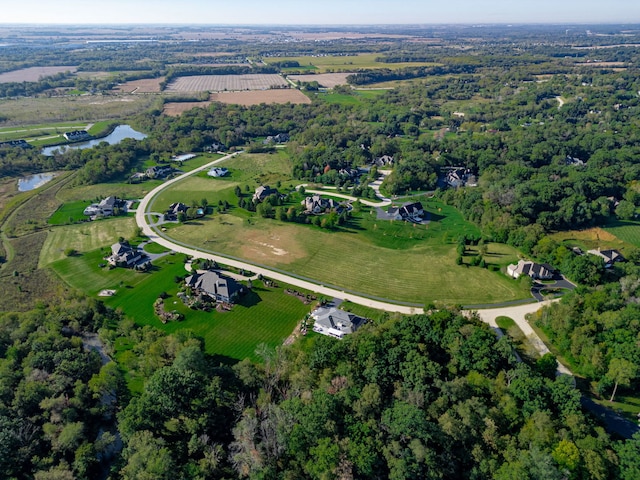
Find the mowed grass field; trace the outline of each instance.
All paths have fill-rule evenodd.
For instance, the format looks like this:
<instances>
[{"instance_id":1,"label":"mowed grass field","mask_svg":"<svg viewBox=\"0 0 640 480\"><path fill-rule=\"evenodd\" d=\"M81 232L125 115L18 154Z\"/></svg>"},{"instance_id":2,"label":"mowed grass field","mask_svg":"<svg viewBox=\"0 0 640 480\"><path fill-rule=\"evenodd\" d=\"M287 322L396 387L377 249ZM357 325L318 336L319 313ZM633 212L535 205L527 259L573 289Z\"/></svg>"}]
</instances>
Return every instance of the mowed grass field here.
<instances>
[{"instance_id":1,"label":"mowed grass field","mask_svg":"<svg viewBox=\"0 0 640 480\"><path fill-rule=\"evenodd\" d=\"M634 221L618 221L611 224L603 229L607 232L613 235L622 241L632 245L640 249L640 222Z\"/></svg>"},{"instance_id":2,"label":"mowed grass field","mask_svg":"<svg viewBox=\"0 0 640 480\"><path fill-rule=\"evenodd\" d=\"M240 186L243 194L249 198L253 195L255 188L262 184L268 184L275 188L277 181L286 182L287 186L297 184L293 180L290 173L290 161L287 153L282 149L278 149L275 153L267 154L242 154L225 161L217 165L227 168L229 172L225 177L215 178L208 176L206 171L201 172L164 190L152 200L150 207L151 211L161 212L166 210L171 203L180 202L190 205L194 201L199 202L205 197L208 201L213 206L219 200L226 200L232 204L237 204L237 199L234 193L235 186ZM244 188L245 184L250 187L249 193Z\"/></svg>"},{"instance_id":3,"label":"mowed grass field","mask_svg":"<svg viewBox=\"0 0 640 480\"><path fill-rule=\"evenodd\" d=\"M333 232L310 226L279 222L269 219L254 218L249 219L231 214L224 214L200 219L171 228L167 233L172 238L203 250L221 253L245 259L252 263L273 267L343 289L367 294L387 299L422 304L438 301L457 304L488 304L529 297L529 293L521 290L516 282L499 273L477 267L455 265L457 237L465 233L476 233L475 228L463 221L458 212L449 207L434 205L433 216L439 219L426 226L375 220L375 215L363 214L363 218L355 219L344 230ZM491 264L504 266L517 260L517 252L509 246L490 244L486 261Z\"/></svg>"},{"instance_id":4,"label":"mowed grass field","mask_svg":"<svg viewBox=\"0 0 640 480\"><path fill-rule=\"evenodd\" d=\"M136 232L135 217L118 217L91 222L57 227L51 229L40 252L39 267L45 267L54 262L65 258L65 250L72 248L81 254L85 254L98 248L107 247L116 242L119 237L132 238Z\"/></svg>"},{"instance_id":5,"label":"mowed grass field","mask_svg":"<svg viewBox=\"0 0 640 480\"><path fill-rule=\"evenodd\" d=\"M87 201L77 201L75 202L67 203L60 206L48 220L49 225L63 225L78 222L89 218L83 214L85 208L90 205L91 202Z\"/></svg>"},{"instance_id":6,"label":"mowed grass field","mask_svg":"<svg viewBox=\"0 0 640 480\"><path fill-rule=\"evenodd\" d=\"M204 339L206 352L225 357L230 361L240 360L247 357L256 360L255 350L259 344L264 343L272 347L280 345L310 309L296 298L283 293L284 286L268 289L257 286L254 291L244 296L231 312L204 312L187 309L176 296L179 287L174 277L186 275L184 255L168 255L154 262L155 269L147 274L120 268L110 270L97 266L104 262L102 250L95 250L84 255L62 259L51 265L55 272L69 285L94 296L102 289L114 289L117 293L112 297L101 297L105 304L120 309L139 325L152 325L167 332L189 329ZM162 324L153 311L153 303L163 291L168 294L165 304L167 310L177 310L185 315L185 321Z\"/></svg>"},{"instance_id":7,"label":"mowed grass field","mask_svg":"<svg viewBox=\"0 0 640 480\"><path fill-rule=\"evenodd\" d=\"M287 69L287 71L310 70L311 66L315 72L324 73L330 71L343 71L359 69L368 69L381 68L398 69L413 66L433 66L438 64L425 62L415 62L389 63L379 62L375 59L382 56L380 53L368 53L349 56L338 56L336 55L314 56L279 57L263 58L267 64L288 61L297 61L301 67Z\"/></svg>"}]
</instances>

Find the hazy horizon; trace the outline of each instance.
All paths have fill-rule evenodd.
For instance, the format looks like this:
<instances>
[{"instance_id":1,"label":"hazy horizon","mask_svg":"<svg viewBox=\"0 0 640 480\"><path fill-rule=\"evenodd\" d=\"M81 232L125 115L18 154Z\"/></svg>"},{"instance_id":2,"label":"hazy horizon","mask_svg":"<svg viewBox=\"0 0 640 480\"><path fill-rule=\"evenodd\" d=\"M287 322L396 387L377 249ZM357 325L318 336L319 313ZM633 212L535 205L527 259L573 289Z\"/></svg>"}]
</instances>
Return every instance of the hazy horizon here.
<instances>
[{"instance_id":1,"label":"hazy horizon","mask_svg":"<svg viewBox=\"0 0 640 480\"><path fill-rule=\"evenodd\" d=\"M400 5L386 0L327 0L317 5L309 5L297 0L277 0L270 2L255 0L240 0L236 2L216 2L201 0L113 0L98 9L88 7L86 2L78 0L65 0L54 2L47 0L23 0L18 7L4 10L0 24L57 25L112 25L116 24L213 25L335 26L358 25L519 24L640 24L640 2L623 1L603 2L596 0L566 0L562 2L543 0L534 3L522 4L506 0L460 0L448 3L431 0L407 0Z\"/></svg>"}]
</instances>

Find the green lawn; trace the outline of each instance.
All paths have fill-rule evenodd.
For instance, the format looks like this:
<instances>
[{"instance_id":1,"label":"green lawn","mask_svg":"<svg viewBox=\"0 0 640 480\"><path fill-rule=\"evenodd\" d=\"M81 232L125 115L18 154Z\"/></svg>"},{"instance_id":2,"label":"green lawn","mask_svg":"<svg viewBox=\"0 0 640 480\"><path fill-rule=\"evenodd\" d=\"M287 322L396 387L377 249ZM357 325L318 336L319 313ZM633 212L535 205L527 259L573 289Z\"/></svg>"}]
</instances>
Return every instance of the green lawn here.
<instances>
[{"instance_id":1,"label":"green lawn","mask_svg":"<svg viewBox=\"0 0 640 480\"><path fill-rule=\"evenodd\" d=\"M327 92L321 92L314 95L326 102L346 105L357 105L361 104L363 99L368 99L377 97L386 93L386 90L356 90L349 94L335 93L331 91Z\"/></svg>"},{"instance_id":2,"label":"green lawn","mask_svg":"<svg viewBox=\"0 0 640 480\"><path fill-rule=\"evenodd\" d=\"M61 278L70 285L91 295L96 295L101 289L116 289L116 296L101 298L109 307L118 308L140 325L150 324L169 333L181 329L189 329L204 339L206 352L237 361L246 357L256 360L255 349L261 342L273 347L281 344L310 309L296 298L282 293L284 286L266 289L258 287L241 299L231 312L201 312L187 309L176 296L178 288L174 277L186 275L183 255L169 255L156 261L154 271L147 273L139 273L131 270L118 268L110 270L98 266L102 261L103 252L99 250L76 257L66 258L53 263L52 267ZM170 295L165 301L166 309L176 309L185 315L185 321L162 324L153 312L153 303L162 291Z\"/></svg>"},{"instance_id":3,"label":"green lawn","mask_svg":"<svg viewBox=\"0 0 640 480\"><path fill-rule=\"evenodd\" d=\"M206 251L222 253L247 260L252 263L273 267L348 290L400 301L424 304L436 301L465 304L487 304L529 297L529 293L521 290L517 283L498 273L477 267L459 266L455 264L457 239L461 234L477 234L475 227L465 222L453 208L430 201L426 206L432 213L433 221L428 225L417 225L400 222L379 221L365 209L344 228L339 231L329 231L307 225L278 222L274 220L235 215L236 209L230 214L216 215L180 225L168 230L170 237ZM504 266L517 260L517 251L505 245L490 244L485 259L490 264Z\"/></svg>"},{"instance_id":4,"label":"green lawn","mask_svg":"<svg viewBox=\"0 0 640 480\"><path fill-rule=\"evenodd\" d=\"M618 221L612 222L603 230L605 230L624 242L628 243L640 249L640 222L636 221Z\"/></svg>"},{"instance_id":5,"label":"green lawn","mask_svg":"<svg viewBox=\"0 0 640 480\"><path fill-rule=\"evenodd\" d=\"M134 217L115 217L92 222L86 222L78 224L55 227L50 230L40 253L39 266L43 267L61 259L65 258L64 251L71 248L82 254L94 251L98 248L108 247L117 241L120 236L130 240L136 232L136 225Z\"/></svg>"},{"instance_id":6,"label":"green lawn","mask_svg":"<svg viewBox=\"0 0 640 480\"><path fill-rule=\"evenodd\" d=\"M66 203L60 206L48 220L49 225L62 225L75 223L89 218L83 214L84 209L92 203L89 201L77 201L75 202Z\"/></svg>"}]
</instances>

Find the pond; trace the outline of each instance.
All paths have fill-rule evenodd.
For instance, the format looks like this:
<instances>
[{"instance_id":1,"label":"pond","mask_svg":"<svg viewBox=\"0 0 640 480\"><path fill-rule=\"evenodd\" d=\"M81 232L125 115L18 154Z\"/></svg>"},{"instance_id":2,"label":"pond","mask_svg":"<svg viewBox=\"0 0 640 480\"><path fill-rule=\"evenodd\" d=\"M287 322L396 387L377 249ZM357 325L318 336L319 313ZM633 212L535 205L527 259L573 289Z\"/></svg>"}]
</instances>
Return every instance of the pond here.
<instances>
[{"instance_id":1,"label":"pond","mask_svg":"<svg viewBox=\"0 0 640 480\"><path fill-rule=\"evenodd\" d=\"M18 179L18 189L20 192L24 192L32 190L41 186L52 180L56 175L55 173L41 173L32 175L22 178Z\"/></svg>"},{"instance_id":2,"label":"pond","mask_svg":"<svg viewBox=\"0 0 640 480\"><path fill-rule=\"evenodd\" d=\"M135 130L130 125L119 125L108 135L104 137L94 139L89 141L76 143L68 145L63 145L47 147L42 149L41 153L48 156L52 156L56 150L63 152L69 149L82 149L91 148L103 142L107 142L109 144L117 144L126 138L131 138L137 140L141 140L148 136Z\"/></svg>"}]
</instances>

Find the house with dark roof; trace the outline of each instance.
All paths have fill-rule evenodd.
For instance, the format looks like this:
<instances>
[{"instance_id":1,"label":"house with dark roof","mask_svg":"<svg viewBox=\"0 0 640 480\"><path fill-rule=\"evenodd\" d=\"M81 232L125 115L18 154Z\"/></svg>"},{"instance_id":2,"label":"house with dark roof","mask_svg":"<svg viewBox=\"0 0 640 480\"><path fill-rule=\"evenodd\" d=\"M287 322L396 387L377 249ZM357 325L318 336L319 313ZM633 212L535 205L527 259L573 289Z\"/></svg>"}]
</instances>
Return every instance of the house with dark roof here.
<instances>
[{"instance_id":1,"label":"house with dark roof","mask_svg":"<svg viewBox=\"0 0 640 480\"><path fill-rule=\"evenodd\" d=\"M204 294L220 302L234 303L244 291L244 287L232 278L215 271L207 270L207 271L196 273L185 278L185 285L191 288L194 293L199 294Z\"/></svg>"},{"instance_id":2,"label":"house with dark roof","mask_svg":"<svg viewBox=\"0 0 640 480\"><path fill-rule=\"evenodd\" d=\"M472 174L471 170L464 167L443 167L442 170L444 173L444 183L451 188L457 188L467 186L477 186L477 180L476 176Z\"/></svg>"},{"instance_id":3,"label":"house with dark roof","mask_svg":"<svg viewBox=\"0 0 640 480\"><path fill-rule=\"evenodd\" d=\"M321 307L311 312L311 317L315 319L313 330L318 333L337 338L342 338L346 335L354 332L365 323L367 322L367 319L334 307Z\"/></svg>"},{"instance_id":4,"label":"house with dark roof","mask_svg":"<svg viewBox=\"0 0 640 480\"><path fill-rule=\"evenodd\" d=\"M588 254L595 255L603 259L605 268L611 268L617 262L623 262L626 260L618 250L612 249L606 250L602 250L599 248L586 251Z\"/></svg>"},{"instance_id":5,"label":"house with dark roof","mask_svg":"<svg viewBox=\"0 0 640 480\"><path fill-rule=\"evenodd\" d=\"M169 221L176 221L181 213L186 213L189 208L186 204L179 202L175 203L172 203L169 207L164 215L164 220Z\"/></svg>"},{"instance_id":6,"label":"house with dark roof","mask_svg":"<svg viewBox=\"0 0 640 480\"><path fill-rule=\"evenodd\" d=\"M278 190L270 187L267 185L262 185L255 190L253 197L253 201L256 203L262 202L272 194L278 194Z\"/></svg>"},{"instance_id":7,"label":"house with dark roof","mask_svg":"<svg viewBox=\"0 0 640 480\"><path fill-rule=\"evenodd\" d=\"M154 179L163 178L171 174L175 170L169 166L162 166L158 165L151 167L147 168L145 172L148 178Z\"/></svg>"},{"instance_id":8,"label":"house with dark roof","mask_svg":"<svg viewBox=\"0 0 640 480\"><path fill-rule=\"evenodd\" d=\"M553 278L553 270L549 265L536 263L531 261L520 260L517 264L512 264L507 267L507 273L512 277L517 279L522 275L526 275L534 279L539 279L541 280Z\"/></svg>"},{"instance_id":9,"label":"house with dark roof","mask_svg":"<svg viewBox=\"0 0 640 480\"><path fill-rule=\"evenodd\" d=\"M394 156L384 155L383 156L375 158L372 164L378 167L390 166L393 165L394 161Z\"/></svg>"},{"instance_id":10,"label":"house with dark roof","mask_svg":"<svg viewBox=\"0 0 640 480\"><path fill-rule=\"evenodd\" d=\"M86 130L78 130L76 131L66 132L62 135L67 141L74 142L89 140L93 138Z\"/></svg>"},{"instance_id":11,"label":"house with dark roof","mask_svg":"<svg viewBox=\"0 0 640 480\"><path fill-rule=\"evenodd\" d=\"M407 220L416 223L422 222L422 217L424 214L424 210L421 202L408 202L399 207L390 206L387 210L387 217L391 220Z\"/></svg>"},{"instance_id":12,"label":"house with dark roof","mask_svg":"<svg viewBox=\"0 0 640 480\"><path fill-rule=\"evenodd\" d=\"M132 267L148 263L148 260L144 254L138 250L133 248L127 243L118 242L112 245L111 249L112 253L107 259L108 263L114 266L131 268Z\"/></svg>"},{"instance_id":13,"label":"house with dark roof","mask_svg":"<svg viewBox=\"0 0 640 480\"><path fill-rule=\"evenodd\" d=\"M222 177L228 174L228 169L223 167L212 167L207 173L208 176L215 177Z\"/></svg>"},{"instance_id":14,"label":"house with dark roof","mask_svg":"<svg viewBox=\"0 0 640 480\"><path fill-rule=\"evenodd\" d=\"M18 147L21 148L26 149L31 147L31 145L27 143L24 139L20 139L18 140L12 140L1 142L0 143L0 148L14 148Z\"/></svg>"}]
</instances>

